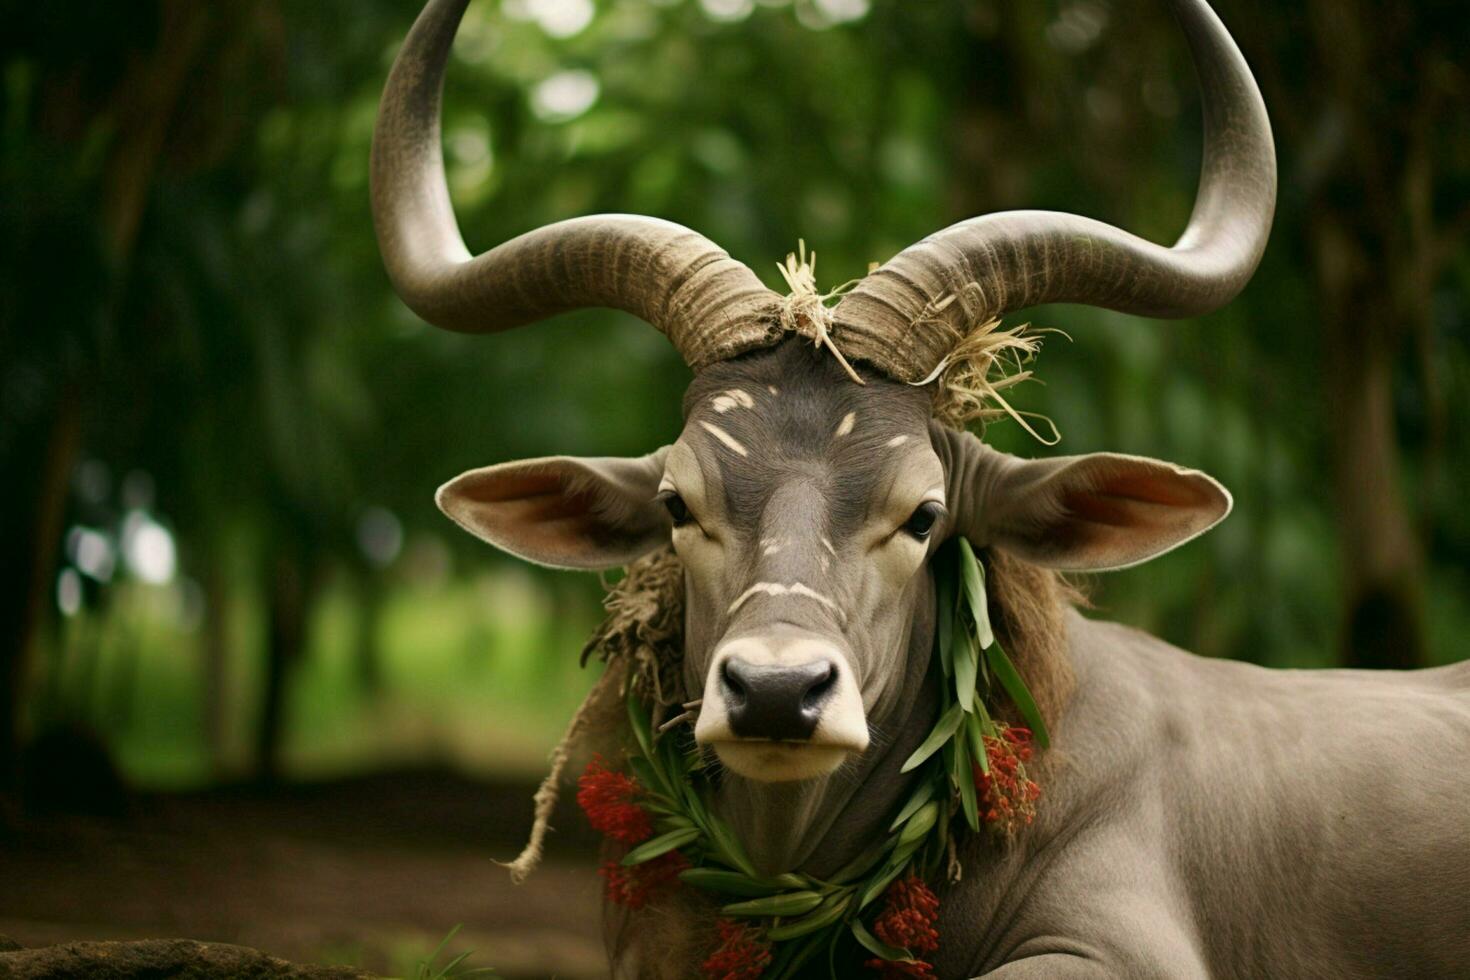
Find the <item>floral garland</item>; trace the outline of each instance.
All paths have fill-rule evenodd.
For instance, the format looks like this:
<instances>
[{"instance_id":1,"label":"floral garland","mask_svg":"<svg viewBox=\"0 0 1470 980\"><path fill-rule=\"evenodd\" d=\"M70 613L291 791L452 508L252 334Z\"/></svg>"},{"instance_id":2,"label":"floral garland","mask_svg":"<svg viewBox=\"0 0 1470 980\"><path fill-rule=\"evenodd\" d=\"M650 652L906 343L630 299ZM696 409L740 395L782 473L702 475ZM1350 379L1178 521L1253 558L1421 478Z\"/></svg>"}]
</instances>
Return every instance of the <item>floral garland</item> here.
<instances>
[{"instance_id":1,"label":"floral garland","mask_svg":"<svg viewBox=\"0 0 1470 980\"><path fill-rule=\"evenodd\" d=\"M1049 737L1031 694L991 630L982 567L968 542L961 538L942 547L934 559L938 616L935 651L941 667L940 717L931 733L902 766L903 773L919 770L914 789L889 826L887 834L826 880L798 873L760 876L727 825L711 810L705 762L686 727L654 732L646 705L630 683L626 707L633 740L626 753L630 773L611 768L596 756L579 780L578 801L593 827L627 850L620 859L606 862L601 870L607 900L635 910L682 883L719 896L724 902L702 975L710 980L778 980L792 976L825 951L829 975L835 977L839 948L856 944L868 967L883 978L933 978L933 966L922 957L938 950L938 899L924 880L934 878L952 848L952 818L961 813L969 829L1008 837L1032 822L1041 790L1026 772L1036 744L1047 748ZM985 705L1001 692L1012 702L1026 726L1012 726L993 717Z\"/></svg>"}]
</instances>

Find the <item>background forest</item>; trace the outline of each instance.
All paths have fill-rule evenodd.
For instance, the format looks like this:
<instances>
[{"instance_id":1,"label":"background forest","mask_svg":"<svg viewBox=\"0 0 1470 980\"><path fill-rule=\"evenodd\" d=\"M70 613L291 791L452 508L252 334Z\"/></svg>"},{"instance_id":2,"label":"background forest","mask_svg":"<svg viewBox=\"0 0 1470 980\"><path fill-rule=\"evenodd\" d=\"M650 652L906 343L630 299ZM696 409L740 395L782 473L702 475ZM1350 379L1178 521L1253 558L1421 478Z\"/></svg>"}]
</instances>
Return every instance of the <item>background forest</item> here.
<instances>
[{"instance_id":1,"label":"background forest","mask_svg":"<svg viewBox=\"0 0 1470 980\"><path fill-rule=\"evenodd\" d=\"M627 315L591 310L497 337L454 336L425 327L394 298L378 260L367 204L368 147L381 83L418 0L64 1L7 7L0 39L0 629L0 833L25 845L0 854L54 889L0 900L0 930L44 939L138 932L252 941L278 952L386 965L459 921L508 973L577 975L592 941L596 882L577 861L564 871L580 905L516 898L485 856L509 857L530 808L522 794L590 680L576 655L599 614L599 580L527 567L457 532L432 506L433 488L464 469L523 456L640 454L675 438L687 371L661 336ZM1040 307L1020 319L1055 329L1013 403L1054 420L1064 440L1051 449L1002 421L985 438L1025 455L1111 450L1157 456L1211 472L1236 494L1235 514L1210 536L1148 565L1088 582L1100 615L1135 624L1200 653L1286 667L1434 665L1470 654L1470 435L1462 408L1470 394L1470 84L1464 7L1448 2L1218 0L1215 5L1258 75L1277 134L1281 184L1276 226L1262 267L1240 300L1202 320L1163 324L1075 307ZM444 118L450 185L466 240L477 251L544 223L593 211L647 212L698 228L779 287L776 262L805 238L829 288L955 219L1020 206L1077 211L1169 243L1186 224L1199 166L1198 94L1182 38L1159 0L475 0L454 49ZM94 834L157 832L183 855L189 839L229 840L277 820L277 799L321 808L322 818L250 859L291 868L306 890L392 893L421 910L423 887L442 891L443 916L305 905L293 930L266 926L269 897L191 919L177 884L214 882L186 855L140 884L105 877L118 860L165 844L92 842L83 854L61 817L36 831L27 814L111 814ZM440 839L429 887L404 865L321 886L294 848L386 811ZM560 953L495 930L493 894L569 931Z\"/></svg>"}]
</instances>

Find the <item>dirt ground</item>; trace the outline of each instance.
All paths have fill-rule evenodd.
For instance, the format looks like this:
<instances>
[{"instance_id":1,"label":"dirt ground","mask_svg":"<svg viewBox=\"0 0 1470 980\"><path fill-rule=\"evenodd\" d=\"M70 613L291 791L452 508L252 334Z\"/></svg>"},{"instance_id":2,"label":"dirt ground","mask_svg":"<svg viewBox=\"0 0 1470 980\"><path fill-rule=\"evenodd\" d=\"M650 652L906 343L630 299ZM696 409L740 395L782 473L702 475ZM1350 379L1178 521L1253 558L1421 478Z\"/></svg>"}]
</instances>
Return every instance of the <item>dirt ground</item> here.
<instances>
[{"instance_id":1,"label":"dirt ground","mask_svg":"<svg viewBox=\"0 0 1470 980\"><path fill-rule=\"evenodd\" d=\"M265 792L244 788L189 795L136 797L121 818L29 815L0 824L0 931L30 948L71 940L179 937L246 945L299 962L351 964L390 975L409 975L457 923L463 926L443 957L473 948L469 965L494 967L503 977L601 977L595 841L565 796L546 865L524 885L514 886L494 860L514 857L529 826L531 785L487 785L440 773L407 773Z\"/></svg>"}]
</instances>

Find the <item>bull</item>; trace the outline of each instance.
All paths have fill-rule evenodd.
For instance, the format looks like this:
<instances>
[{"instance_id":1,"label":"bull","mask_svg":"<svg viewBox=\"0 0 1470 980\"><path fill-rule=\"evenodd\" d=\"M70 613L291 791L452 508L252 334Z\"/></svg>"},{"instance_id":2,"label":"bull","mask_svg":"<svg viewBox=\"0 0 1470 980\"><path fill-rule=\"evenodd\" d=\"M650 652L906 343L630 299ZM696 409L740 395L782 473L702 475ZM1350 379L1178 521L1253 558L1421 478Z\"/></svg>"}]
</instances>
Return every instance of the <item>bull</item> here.
<instances>
[{"instance_id":1,"label":"bull","mask_svg":"<svg viewBox=\"0 0 1470 980\"><path fill-rule=\"evenodd\" d=\"M992 580L999 620L1054 729L1045 802L1035 822L1008 847L974 835L960 846L964 877L945 890L937 974L1004 978L1465 976L1470 957L1470 664L1404 674L1278 671L1197 657L1135 630L1085 617L1057 573L1123 569L1186 543L1227 517L1232 497L1210 475L1164 462L1112 453L1030 460L1004 454L934 417L935 392L948 361L982 323L1039 303L1071 302L1164 319L1214 311L1243 288L1264 250L1274 210L1276 167L1267 113L1248 66L1204 0L1171 0L1203 87L1204 153L1197 199L1184 235L1167 248L1078 215L1025 211L976 216L929 236L874 270L831 308L808 303L800 310L698 232L656 218L606 214L553 223L472 257L457 230L441 162L441 79L466 0L428 0L387 80L372 151L372 201L380 250L397 293L425 321L458 332L497 332L577 308L605 306L633 313L666 334L693 370L678 439L640 459L547 457L472 470L439 489L438 505L468 532L528 562L573 570L618 568L671 545L684 569L683 684L701 697L693 735L722 773L714 803L763 872L831 873L876 837L908 790L900 765L934 724L935 583L929 566L941 542L963 536L983 558ZM619 970L636 975L688 975L672 946L623 954Z\"/></svg>"}]
</instances>

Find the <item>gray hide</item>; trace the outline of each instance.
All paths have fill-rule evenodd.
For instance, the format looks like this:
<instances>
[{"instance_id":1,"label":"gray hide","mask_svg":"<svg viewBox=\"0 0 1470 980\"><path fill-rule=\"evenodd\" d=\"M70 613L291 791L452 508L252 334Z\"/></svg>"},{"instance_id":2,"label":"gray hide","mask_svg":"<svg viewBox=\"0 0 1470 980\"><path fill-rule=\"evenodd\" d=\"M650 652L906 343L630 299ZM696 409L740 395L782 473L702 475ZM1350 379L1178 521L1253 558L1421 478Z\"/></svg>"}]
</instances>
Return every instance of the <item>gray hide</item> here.
<instances>
[{"instance_id":1,"label":"gray hide","mask_svg":"<svg viewBox=\"0 0 1470 980\"><path fill-rule=\"evenodd\" d=\"M1064 716L1037 822L1010 851L978 843L968 848L964 882L950 890L942 909L939 975L1007 978L1166 977L1398 978L1470 976L1470 663L1411 673L1343 671L1273 671L1242 663L1198 658L1135 630L1070 614L1068 648L1078 687Z\"/></svg>"},{"instance_id":2,"label":"gray hide","mask_svg":"<svg viewBox=\"0 0 1470 980\"><path fill-rule=\"evenodd\" d=\"M982 835L965 847L963 881L942 891L940 976L1452 976L1470 959L1470 664L1409 675L1276 671L1191 656L1143 634L1069 613L1064 647L1076 677L1075 694L1054 727L1037 822L1008 847ZM933 723L933 592L926 559L904 591L875 597L861 543L915 459L890 444L906 435L943 464L948 512L927 547L954 533L1052 565L1109 567L1129 564L1199 533L1229 507L1208 477L1144 460L1172 478L1148 500L1052 488L1066 473L1127 458L1103 456L1027 464L927 422L925 392L879 379L861 389L845 381L832 359L796 341L712 367L697 378L685 398L686 428L675 448L641 460L597 466L615 480L596 491L594 470L579 471L562 495L538 486L531 499L557 528L576 515L577 534L626 552L624 537L585 517L636 530L646 548L668 539L647 529L660 510L636 505L665 480L682 445L689 447L706 489L698 509L722 511L719 583L689 583L685 681L692 692L704 687L711 654L732 635L792 628L835 637L860 686L871 743L828 775L776 783L725 772L715 803L763 868L828 873L881 833L909 784L897 769ZM467 504L449 485L442 497L462 524L501 547L545 561L524 505L506 501L534 463L491 468L494 506ZM728 600L758 581L810 582L835 605L760 594L728 616Z\"/></svg>"}]
</instances>

